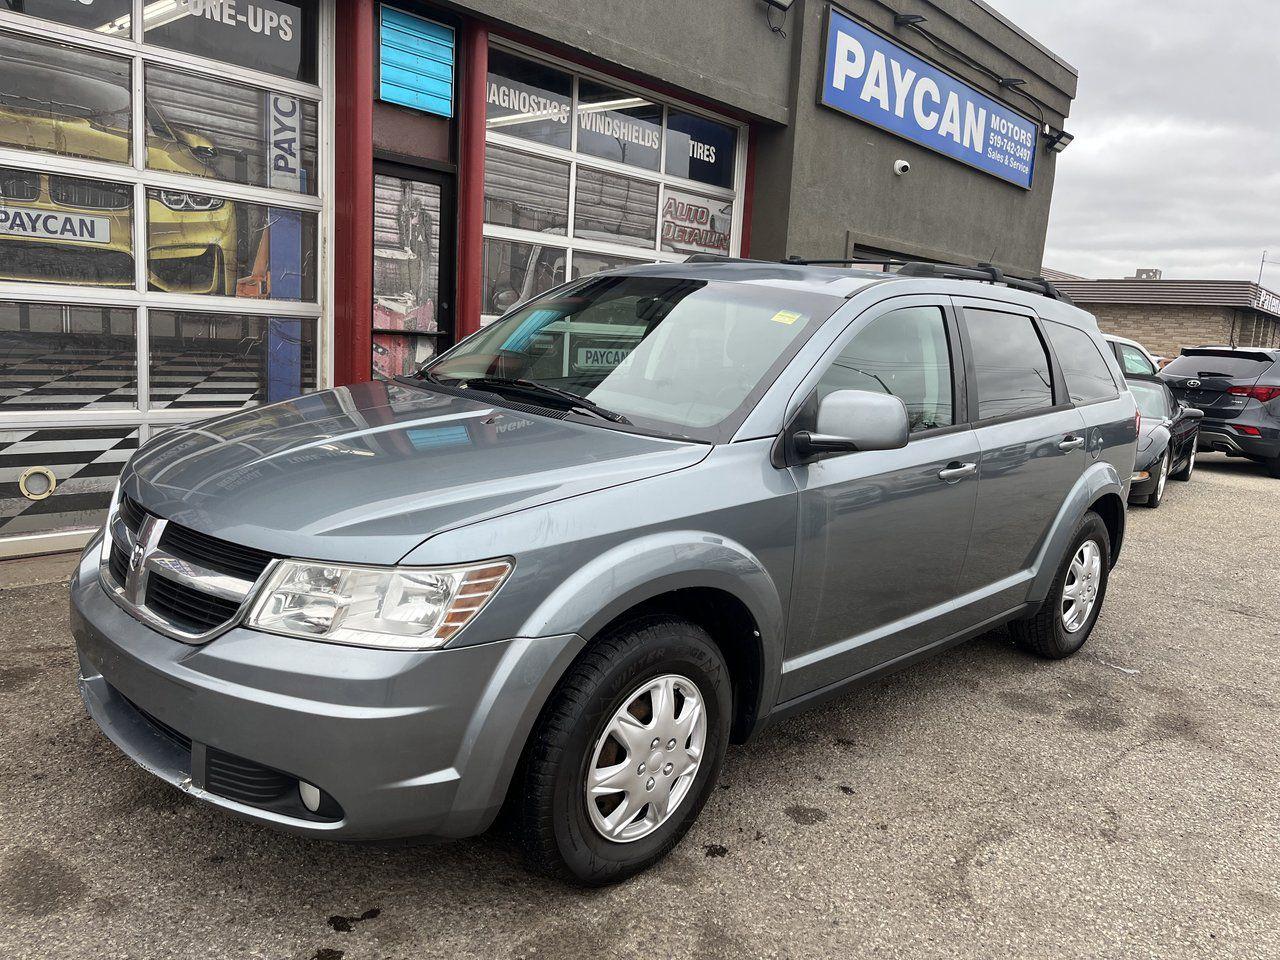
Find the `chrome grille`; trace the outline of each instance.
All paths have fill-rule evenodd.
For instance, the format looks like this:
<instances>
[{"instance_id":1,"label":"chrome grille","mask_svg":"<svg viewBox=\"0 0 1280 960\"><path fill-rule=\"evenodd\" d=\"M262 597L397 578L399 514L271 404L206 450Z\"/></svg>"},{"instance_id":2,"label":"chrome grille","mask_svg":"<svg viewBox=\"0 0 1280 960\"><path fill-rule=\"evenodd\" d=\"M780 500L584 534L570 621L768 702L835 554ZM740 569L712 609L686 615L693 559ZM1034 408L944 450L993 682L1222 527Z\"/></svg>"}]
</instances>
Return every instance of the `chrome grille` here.
<instances>
[{"instance_id":1,"label":"chrome grille","mask_svg":"<svg viewBox=\"0 0 1280 960\"><path fill-rule=\"evenodd\" d=\"M114 210L128 208L132 202L132 189L127 185L56 175L49 175L49 194L52 201L60 205L91 209Z\"/></svg>"},{"instance_id":2,"label":"chrome grille","mask_svg":"<svg viewBox=\"0 0 1280 960\"><path fill-rule=\"evenodd\" d=\"M259 577L269 569L274 559L269 554L222 541L169 522L149 512L124 495L108 517L100 574L103 586L120 607L158 631L187 643L204 643L238 621Z\"/></svg>"}]
</instances>

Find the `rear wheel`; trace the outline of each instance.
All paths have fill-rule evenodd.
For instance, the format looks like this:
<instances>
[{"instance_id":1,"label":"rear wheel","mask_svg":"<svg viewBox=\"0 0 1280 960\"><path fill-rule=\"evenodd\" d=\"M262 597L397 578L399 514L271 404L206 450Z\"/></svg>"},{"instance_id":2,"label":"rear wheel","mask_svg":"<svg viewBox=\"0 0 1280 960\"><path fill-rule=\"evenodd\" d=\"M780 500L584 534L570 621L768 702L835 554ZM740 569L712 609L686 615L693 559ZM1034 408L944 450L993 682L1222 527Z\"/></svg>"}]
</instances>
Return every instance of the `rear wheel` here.
<instances>
[{"instance_id":1,"label":"rear wheel","mask_svg":"<svg viewBox=\"0 0 1280 960\"><path fill-rule=\"evenodd\" d=\"M1082 518L1045 601L1030 618L1010 623L1010 631L1020 646L1045 658L1056 659L1068 656L1080 649L1090 634L1101 610L1110 571L1110 539L1106 525L1099 515L1091 511Z\"/></svg>"},{"instance_id":2,"label":"rear wheel","mask_svg":"<svg viewBox=\"0 0 1280 960\"><path fill-rule=\"evenodd\" d=\"M665 857L689 828L716 782L728 741L732 698L728 669L709 634L690 622L668 617L652 617L631 623L587 650L559 686L531 739L517 811L521 841L530 866L554 876L594 886L621 881Z\"/></svg>"},{"instance_id":3,"label":"rear wheel","mask_svg":"<svg viewBox=\"0 0 1280 960\"><path fill-rule=\"evenodd\" d=\"M1266 462L1270 475L1276 478L1280 478L1280 455Z\"/></svg>"},{"instance_id":4,"label":"rear wheel","mask_svg":"<svg viewBox=\"0 0 1280 960\"><path fill-rule=\"evenodd\" d=\"M1190 480L1194 472L1197 452L1198 451L1193 440L1187 462L1182 468L1172 475L1172 479L1182 481L1186 481Z\"/></svg>"}]
</instances>

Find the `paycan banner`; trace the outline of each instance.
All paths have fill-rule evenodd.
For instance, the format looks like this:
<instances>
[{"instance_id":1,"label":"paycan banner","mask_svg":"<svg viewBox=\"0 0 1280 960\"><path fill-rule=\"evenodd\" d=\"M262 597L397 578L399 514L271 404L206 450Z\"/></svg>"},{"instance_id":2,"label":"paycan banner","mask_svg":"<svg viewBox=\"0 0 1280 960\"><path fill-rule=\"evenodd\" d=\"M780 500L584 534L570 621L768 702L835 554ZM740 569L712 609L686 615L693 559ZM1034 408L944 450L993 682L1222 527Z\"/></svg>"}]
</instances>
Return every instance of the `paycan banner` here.
<instances>
[{"instance_id":1,"label":"paycan banner","mask_svg":"<svg viewBox=\"0 0 1280 960\"><path fill-rule=\"evenodd\" d=\"M829 16L820 103L1023 188L1031 189L1039 129L1035 122L903 48L831 6Z\"/></svg>"}]
</instances>

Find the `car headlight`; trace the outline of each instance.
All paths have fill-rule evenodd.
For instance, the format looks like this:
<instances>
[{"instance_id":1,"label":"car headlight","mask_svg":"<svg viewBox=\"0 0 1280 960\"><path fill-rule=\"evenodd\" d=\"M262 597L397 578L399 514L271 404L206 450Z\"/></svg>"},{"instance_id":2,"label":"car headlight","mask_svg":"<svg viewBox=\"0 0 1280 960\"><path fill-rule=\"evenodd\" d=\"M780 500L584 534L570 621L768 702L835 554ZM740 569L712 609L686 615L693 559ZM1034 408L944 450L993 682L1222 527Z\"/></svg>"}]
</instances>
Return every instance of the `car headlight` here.
<instances>
[{"instance_id":1,"label":"car headlight","mask_svg":"<svg viewBox=\"0 0 1280 960\"><path fill-rule=\"evenodd\" d=\"M494 595L512 570L512 563L502 560L445 568L378 567L352 566L289 560L279 562L261 589L245 622L246 626L267 632L333 643L401 650L438 649L465 627Z\"/></svg>"},{"instance_id":2,"label":"car headlight","mask_svg":"<svg viewBox=\"0 0 1280 960\"><path fill-rule=\"evenodd\" d=\"M211 211L219 209L225 204L222 198L180 191L160 190L154 192L152 196L157 196L164 205L173 211Z\"/></svg>"}]
</instances>

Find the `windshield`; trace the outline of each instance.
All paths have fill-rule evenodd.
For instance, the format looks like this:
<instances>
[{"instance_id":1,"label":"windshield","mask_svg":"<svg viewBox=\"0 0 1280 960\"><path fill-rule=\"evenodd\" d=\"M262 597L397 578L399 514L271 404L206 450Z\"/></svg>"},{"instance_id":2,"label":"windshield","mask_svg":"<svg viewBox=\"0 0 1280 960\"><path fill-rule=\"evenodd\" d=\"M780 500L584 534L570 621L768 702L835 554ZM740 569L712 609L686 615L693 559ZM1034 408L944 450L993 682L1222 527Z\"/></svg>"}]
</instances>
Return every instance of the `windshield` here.
<instances>
[{"instance_id":1,"label":"windshield","mask_svg":"<svg viewBox=\"0 0 1280 960\"><path fill-rule=\"evenodd\" d=\"M1137 403L1140 413L1144 418L1159 419L1167 419L1170 415L1169 403L1165 388L1161 385L1130 380L1128 385Z\"/></svg>"},{"instance_id":2,"label":"windshield","mask_svg":"<svg viewBox=\"0 0 1280 960\"><path fill-rule=\"evenodd\" d=\"M598 277L534 301L466 340L420 373L445 385L481 380L473 386L501 394L502 381L520 381L525 387L518 399L528 403L538 386L572 394L605 412L597 417L686 438L717 441L732 429L812 331L844 301L835 297L758 285L683 278L623 275Z\"/></svg>"}]
</instances>

